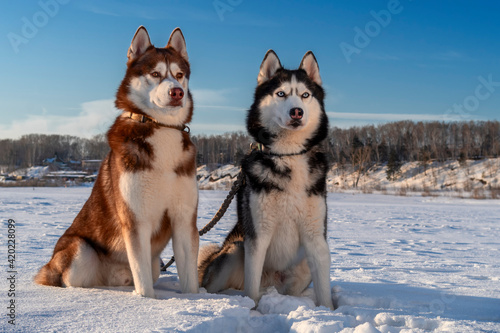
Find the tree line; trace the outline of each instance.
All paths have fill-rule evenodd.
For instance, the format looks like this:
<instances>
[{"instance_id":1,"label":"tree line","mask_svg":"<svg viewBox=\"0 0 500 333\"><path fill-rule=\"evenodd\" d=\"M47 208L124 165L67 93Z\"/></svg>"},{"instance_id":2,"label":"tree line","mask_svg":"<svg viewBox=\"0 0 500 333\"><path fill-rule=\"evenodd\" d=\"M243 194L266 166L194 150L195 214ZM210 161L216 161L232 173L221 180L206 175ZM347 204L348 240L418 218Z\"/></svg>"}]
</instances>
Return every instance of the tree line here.
<instances>
[{"instance_id":1,"label":"tree line","mask_svg":"<svg viewBox=\"0 0 500 333\"><path fill-rule=\"evenodd\" d=\"M361 174L373 164L400 163L418 161L424 166L431 160L443 161L452 159L463 160L487 157L498 157L500 153L500 121L442 122L424 122L400 121L385 124L356 127L345 129L334 127L330 130L328 141L328 153L331 161L340 165L352 165ZM53 135L29 134L15 140L11 139L0 140L0 166L6 171L42 164L45 159L56 156L64 161L91 159L103 159L109 150L105 135L101 134L88 139L65 135ZM234 132L220 135L196 135L191 138L198 150L197 161L198 165L211 165L215 166L231 163L237 164L248 151L252 139L244 132Z\"/></svg>"},{"instance_id":2,"label":"tree line","mask_svg":"<svg viewBox=\"0 0 500 333\"><path fill-rule=\"evenodd\" d=\"M487 157L497 157L500 153L500 121L440 122L424 122L400 121L374 126L353 127L348 129L333 128L329 136L332 161L342 163L354 163L365 155L368 160L375 163L381 163L388 162L391 154L403 162L434 160L443 161L453 159L469 159Z\"/></svg>"},{"instance_id":3,"label":"tree line","mask_svg":"<svg viewBox=\"0 0 500 333\"><path fill-rule=\"evenodd\" d=\"M89 139L66 135L56 135L31 134L24 135L19 139L4 139L0 140L0 168L4 171L10 172L17 169L40 165L43 165L44 160L57 156L61 160L65 162L76 161L80 161L86 159L103 159L109 151L109 147L105 135L101 134L95 136Z\"/></svg>"}]
</instances>

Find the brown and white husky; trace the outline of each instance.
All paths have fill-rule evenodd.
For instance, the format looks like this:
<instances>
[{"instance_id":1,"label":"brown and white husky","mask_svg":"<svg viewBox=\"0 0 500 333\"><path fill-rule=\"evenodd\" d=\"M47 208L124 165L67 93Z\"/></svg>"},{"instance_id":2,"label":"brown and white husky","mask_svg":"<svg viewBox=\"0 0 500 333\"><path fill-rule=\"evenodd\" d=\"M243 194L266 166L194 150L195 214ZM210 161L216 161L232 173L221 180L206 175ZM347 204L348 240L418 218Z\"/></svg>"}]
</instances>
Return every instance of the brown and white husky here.
<instances>
[{"instance_id":1,"label":"brown and white husky","mask_svg":"<svg viewBox=\"0 0 500 333\"><path fill-rule=\"evenodd\" d=\"M107 136L111 151L103 162L90 197L72 224L57 242L52 258L36 275L35 282L42 285L83 287L135 285L135 294L155 298L153 283L158 279L160 271L160 254L171 238L182 292L198 293L197 260L199 238L196 225L198 196L195 162L196 151L185 128L192 118L193 102L188 86L190 70L184 37L179 27L173 31L165 48L154 48L146 30L142 25L135 34L128 52L127 70L116 96L116 107L123 111L108 131Z\"/></svg>"}]
</instances>

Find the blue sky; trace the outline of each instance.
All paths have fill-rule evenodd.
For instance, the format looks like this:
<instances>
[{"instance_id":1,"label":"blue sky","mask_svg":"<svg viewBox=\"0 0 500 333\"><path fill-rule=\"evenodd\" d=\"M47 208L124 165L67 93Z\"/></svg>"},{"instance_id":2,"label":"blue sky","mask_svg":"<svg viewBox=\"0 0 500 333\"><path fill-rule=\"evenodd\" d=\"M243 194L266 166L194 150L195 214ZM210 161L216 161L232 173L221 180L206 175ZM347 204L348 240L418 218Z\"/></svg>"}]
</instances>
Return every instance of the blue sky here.
<instances>
[{"instance_id":1,"label":"blue sky","mask_svg":"<svg viewBox=\"0 0 500 333\"><path fill-rule=\"evenodd\" d=\"M327 94L326 107L332 126L346 127L400 120L500 120L500 1L426 1L422 0L360 1L255 1L246 0L158 1L41 0L37 1L3 1L0 5L0 74L0 138L17 138L26 133L69 134L88 137L105 132L119 111L113 108L114 96L125 71L127 50L137 26L145 25L155 46L164 46L174 27L181 27L186 39L192 68L190 84L195 100L195 116L191 127L194 134L211 134L244 129L245 112L251 104L259 67L265 52L274 48L285 67L296 68L305 52L311 50L315 53Z\"/></svg>"}]
</instances>

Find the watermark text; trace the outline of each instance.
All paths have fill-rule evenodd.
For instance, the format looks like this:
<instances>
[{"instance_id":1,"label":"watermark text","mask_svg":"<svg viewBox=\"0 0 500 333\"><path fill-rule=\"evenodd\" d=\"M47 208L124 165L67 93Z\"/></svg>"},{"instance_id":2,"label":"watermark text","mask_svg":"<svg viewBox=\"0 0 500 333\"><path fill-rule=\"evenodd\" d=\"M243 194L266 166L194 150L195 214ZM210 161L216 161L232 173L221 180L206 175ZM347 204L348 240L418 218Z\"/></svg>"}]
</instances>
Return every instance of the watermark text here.
<instances>
[{"instance_id":1,"label":"watermark text","mask_svg":"<svg viewBox=\"0 0 500 333\"><path fill-rule=\"evenodd\" d=\"M20 32L9 32L7 36L12 48L16 54L19 53L21 45L29 43L29 41L35 38L41 29L47 25L49 21L57 15L60 9L60 5L66 4L71 0L40 0L38 3L40 10L37 11L29 17L24 16L20 19L22 24L21 27Z\"/></svg>"},{"instance_id":2,"label":"watermark text","mask_svg":"<svg viewBox=\"0 0 500 333\"><path fill-rule=\"evenodd\" d=\"M16 223L13 219L9 219L7 225L7 259L8 263L7 276L8 285L7 296L8 303L7 306L7 320L10 325L16 325L16 283L17 279L16 252Z\"/></svg>"}]
</instances>

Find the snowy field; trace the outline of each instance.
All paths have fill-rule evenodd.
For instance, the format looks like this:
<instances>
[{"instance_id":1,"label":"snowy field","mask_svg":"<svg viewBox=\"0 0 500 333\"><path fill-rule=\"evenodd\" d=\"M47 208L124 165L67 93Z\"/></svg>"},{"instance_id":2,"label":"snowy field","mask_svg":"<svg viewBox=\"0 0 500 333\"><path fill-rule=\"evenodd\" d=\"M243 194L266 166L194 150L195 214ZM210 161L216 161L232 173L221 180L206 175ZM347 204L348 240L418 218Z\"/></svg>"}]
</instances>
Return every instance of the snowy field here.
<instances>
[{"instance_id":1,"label":"snowy field","mask_svg":"<svg viewBox=\"0 0 500 333\"><path fill-rule=\"evenodd\" d=\"M91 188L0 188L1 249L2 253L1 315L0 331L39 332L171 332L181 331L198 332L437 332L500 332L500 201L371 195L329 194L328 240L331 252L331 285L338 308L335 312L314 305L311 289L300 298L280 295L268 289L255 311L253 301L234 291L216 295L202 291L198 294L180 294L175 265L162 275L155 286L157 300L134 296L131 288L64 289L34 285L32 279L37 270L48 261L58 238L70 224L91 192ZM10 287L7 256L8 218L16 221L15 327L9 324L7 314L11 298L7 296ZM226 192L201 191L198 226L202 227L209 221L225 197ZM234 203L224 219L207 235L201 239L201 244L221 242L235 221ZM163 253L163 260L168 260L172 253L170 244Z\"/></svg>"}]
</instances>

